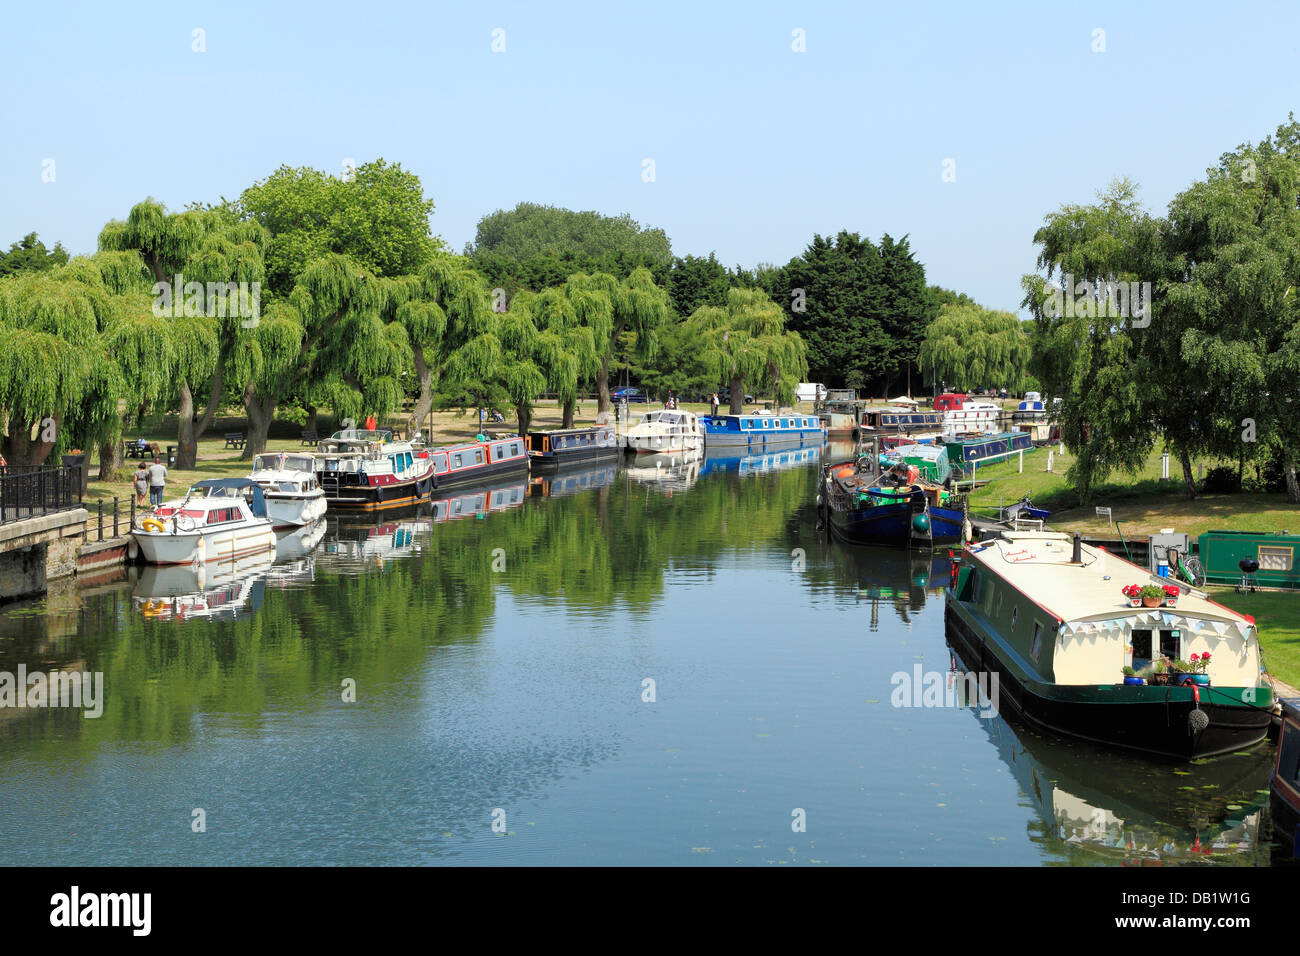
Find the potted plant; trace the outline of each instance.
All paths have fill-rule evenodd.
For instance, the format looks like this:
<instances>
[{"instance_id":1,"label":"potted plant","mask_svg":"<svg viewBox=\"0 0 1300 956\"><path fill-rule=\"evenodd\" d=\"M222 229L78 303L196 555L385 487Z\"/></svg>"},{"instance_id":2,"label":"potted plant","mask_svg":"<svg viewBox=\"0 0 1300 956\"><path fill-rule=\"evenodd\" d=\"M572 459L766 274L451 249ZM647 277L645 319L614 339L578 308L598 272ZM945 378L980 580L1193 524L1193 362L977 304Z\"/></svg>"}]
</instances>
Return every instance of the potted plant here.
<instances>
[{"instance_id":1,"label":"potted plant","mask_svg":"<svg viewBox=\"0 0 1300 956\"><path fill-rule=\"evenodd\" d=\"M1180 593L1180 587L1173 585L1163 585L1164 599L1164 604L1167 608L1176 606L1178 597Z\"/></svg>"},{"instance_id":2,"label":"potted plant","mask_svg":"<svg viewBox=\"0 0 1300 956\"><path fill-rule=\"evenodd\" d=\"M1150 684L1154 686L1165 686L1169 684L1170 680L1167 663L1163 660L1154 661L1146 678Z\"/></svg>"},{"instance_id":3,"label":"potted plant","mask_svg":"<svg viewBox=\"0 0 1300 956\"><path fill-rule=\"evenodd\" d=\"M1129 584L1122 589L1122 593L1129 601L1131 607L1137 607L1141 606L1141 587L1136 584Z\"/></svg>"},{"instance_id":4,"label":"potted plant","mask_svg":"<svg viewBox=\"0 0 1300 956\"><path fill-rule=\"evenodd\" d=\"M1124 676L1124 684L1129 685L1144 685L1144 679L1140 677L1132 666L1125 666L1121 669Z\"/></svg>"},{"instance_id":5,"label":"potted plant","mask_svg":"<svg viewBox=\"0 0 1300 956\"><path fill-rule=\"evenodd\" d=\"M1158 585L1146 585L1141 588L1139 594L1142 602L1142 606L1149 608L1154 608L1162 605L1166 597L1165 592L1163 587Z\"/></svg>"},{"instance_id":6,"label":"potted plant","mask_svg":"<svg viewBox=\"0 0 1300 956\"><path fill-rule=\"evenodd\" d=\"M1178 685L1189 682L1193 674L1194 670L1193 665L1189 662L1178 659L1174 659L1169 662L1169 668L1171 683Z\"/></svg>"},{"instance_id":7,"label":"potted plant","mask_svg":"<svg viewBox=\"0 0 1300 956\"><path fill-rule=\"evenodd\" d=\"M1200 655L1195 654L1191 655L1190 663L1191 671L1189 676L1191 681L1201 686L1209 686L1210 679L1206 671L1211 655L1208 651Z\"/></svg>"}]
</instances>

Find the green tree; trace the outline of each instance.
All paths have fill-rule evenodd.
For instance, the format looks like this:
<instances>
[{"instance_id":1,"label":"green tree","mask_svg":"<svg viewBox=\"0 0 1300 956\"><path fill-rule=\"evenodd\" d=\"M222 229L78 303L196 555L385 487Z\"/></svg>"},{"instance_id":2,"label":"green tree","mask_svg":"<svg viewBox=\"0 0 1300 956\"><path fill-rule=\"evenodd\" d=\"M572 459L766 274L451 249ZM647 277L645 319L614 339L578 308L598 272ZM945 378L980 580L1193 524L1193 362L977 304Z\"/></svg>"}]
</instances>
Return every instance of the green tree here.
<instances>
[{"instance_id":1,"label":"green tree","mask_svg":"<svg viewBox=\"0 0 1300 956\"><path fill-rule=\"evenodd\" d=\"M265 227L271 239L265 256L267 282L273 296L287 296L310 264L331 254L349 256L373 276L414 275L436 253L445 248L441 240L431 236L429 218L435 208L432 199L426 199L418 176L380 158L356 168L348 177L336 177L315 169L282 167L242 192L236 206L241 215Z\"/></svg>"},{"instance_id":2,"label":"green tree","mask_svg":"<svg viewBox=\"0 0 1300 956\"><path fill-rule=\"evenodd\" d=\"M971 305L946 305L938 318L928 326L918 354L918 362L923 371L930 373L935 382L942 380L972 387L976 384L993 383L1006 386L1014 392L1022 390L1030 355L1030 340L1022 322L1012 313L985 309Z\"/></svg>"},{"instance_id":3,"label":"green tree","mask_svg":"<svg viewBox=\"0 0 1300 956\"><path fill-rule=\"evenodd\" d=\"M887 392L895 382L908 376L932 310L923 266L913 258L907 238L896 241L886 234L879 245L843 230L833 240L816 234L804 253L787 264L778 275L757 278L786 312L788 328L801 334L808 346L809 375L824 383L862 389L872 385Z\"/></svg>"},{"instance_id":4,"label":"green tree","mask_svg":"<svg viewBox=\"0 0 1300 956\"><path fill-rule=\"evenodd\" d=\"M0 249L0 277L11 275L25 271L45 271L67 263L70 256L58 242L52 250L46 248L35 232L31 232L18 242L13 243L7 253Z\"/></svg>"},{"instance_id":5,"label":"green tree","mask_svg":"<svg viewBox=\"0 0 1300 956\"><path fill-rule=\"evenodd\" d=\"M786 331L782 311L763 290L734 288L728 291L725 307L702 306L687 321L686 335L701 367L712 374L713 379L729 382L731 412L736 415L742 411L746 384L758 391L772 391L779 403L787 403L793 400L797 384L808 372L806 346L798 333Z\"/></svg>"}]
</instances>

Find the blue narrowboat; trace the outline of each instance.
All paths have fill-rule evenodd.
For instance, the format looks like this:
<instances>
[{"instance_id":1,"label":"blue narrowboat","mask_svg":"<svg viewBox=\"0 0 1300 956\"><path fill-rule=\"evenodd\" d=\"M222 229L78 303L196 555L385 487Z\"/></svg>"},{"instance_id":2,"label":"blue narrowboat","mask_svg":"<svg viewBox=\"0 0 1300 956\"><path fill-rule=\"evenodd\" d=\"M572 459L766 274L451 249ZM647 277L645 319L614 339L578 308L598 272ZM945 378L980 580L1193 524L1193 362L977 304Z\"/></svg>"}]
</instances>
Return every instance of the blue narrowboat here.
<instances>
[{"instance_id":1,"label":"blue narrowboat","mask_svg":"<svg viewBox=\"0 0 1300 956\"><path fill-rule=\"evenodd\" d=\"M1276 761L1271 780L1271 806L1275 838L1296 858L1300 858L1300 699L1288 698L1280 701L1283 713Z\"/></svg>"},{"instance_id":2,"label":"blue narrowboat","mask_svg":"<svg viewBox=\"0 0 1300 956\"><path fill-rule=\"evenodd\" d=\"M1023 432L1004 432L1000 433L944 442L950 462L954 467L968 470L977 465L995 462L1009 457L1023 450L1028 451L1034 447L1031 436Z\"/></svg>"},{"instance_id":3,"label":"blue narrowboat","mask_svg":"<svg viewBox=\"0 0 1300 956\"><path fill-rule=\"evenodd\" d=\"M926 548L937 544L961 540L963 516L960 510L944 506L947 492L939 486L906 482L896 485L877 479L869 472L859 473L856 462L838 462L824 467L821 489L817 501L819 516L835 536L851 544L868 544Z\"/></svg>"},{"instance_id":4,"label":"blue narrowboat","mask_svg":"<svg viewBox=\"0 0 1300 956\"><path fill-rule=\"evenodd\" d=\"M826 436L825 428L816 416L786 412L709 416L702 416L700 420L705 426L705 449L717 447L760 450L779 444L799 444L824 441Z\"/></svg>"},{"instance_id":5,"label":"blue narrowboat","mask_svg":"<svg viewBox=\"0 0 1300 956\"><path fill-rule=\"evenodd\" d=\"M867 436L878 434L893 434L903 432L941 432L944 427L944 413L940 411L923 411L900 407L891 406L887 407L870 407L862 410L860 414L859 429L860 435Z\"/></svg>"}]
</instances>

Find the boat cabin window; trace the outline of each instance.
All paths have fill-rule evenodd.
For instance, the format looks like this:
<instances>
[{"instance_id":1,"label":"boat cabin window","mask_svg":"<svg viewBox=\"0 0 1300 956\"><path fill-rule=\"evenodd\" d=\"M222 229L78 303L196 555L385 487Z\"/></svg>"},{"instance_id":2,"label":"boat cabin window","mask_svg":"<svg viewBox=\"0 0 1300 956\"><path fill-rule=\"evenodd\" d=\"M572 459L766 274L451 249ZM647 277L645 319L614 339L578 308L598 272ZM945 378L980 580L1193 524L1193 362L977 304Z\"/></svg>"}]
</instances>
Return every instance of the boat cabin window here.
<instances>
[{"instance_id":1,"label":"boat cabin window","mask_svg":"<svg viewBox=\"0 0 1300 956\"><path fill-rule=\"evenodd\" d=\"M1132 629L1131 634L1133 666L1139 668L1151 662L1154 649L1156 657L1166 657L1178 659L1181 653L1181 629L1160 629L1158 633L1159 646L1155 647L1152 642L1156 639L1156 632L1152 629Z\"/></svg>"},{"instance_id":2,"label":"boat cabin window","mask_svg":"<svg viewBox=\"0 0 1300 956\"><path fill-rule=\"evenodd\" d=\"M768 419L762 419L762 427L766 429L771 427L771 421Z\"/></svg>"},{"instance_id":3,"label":"boat cabin window","mask_svg":"<svg viewBox=\"0 0 1300 956\"><path fill-rule=\"evenodd\" d=\"M462 453L457 453L452 456L452 467L458 468L462 466Z\"/></svg>"},{"instance_id":4,"label":"boat cabin window","mask_svg":"<svg viewBox=\"0 0 1300 956\"><path fill-rule=\"evenodd\" d=\"M1277 546L1265 546L1261 545L1258 549L1257 559L1260 571L1291 571L1293 564L1293 549L1289 547Z\"/></svg>"},{"instance_id":5,"label":"boat cabin window","mask_svg":"<svg viewBox=\"0 0 1300 956\"><path fill-rule=\"evenodd\" d=\"M1279 742L1279 753L1276 767L1278 780L1286 782L1296 789L1300 789L1300 727L1291 722L1284 722Z\"/></svg>"},{"instance_id":6,"label":"boat cabin window","mask_svg":"<svg viewBox=\"0 0 1300 956\"><path fill-rule=\"evenodd\" d=\"M483 454L481 450L475 450L475 464L483 464Z\"/></svg>"}]
</instances>

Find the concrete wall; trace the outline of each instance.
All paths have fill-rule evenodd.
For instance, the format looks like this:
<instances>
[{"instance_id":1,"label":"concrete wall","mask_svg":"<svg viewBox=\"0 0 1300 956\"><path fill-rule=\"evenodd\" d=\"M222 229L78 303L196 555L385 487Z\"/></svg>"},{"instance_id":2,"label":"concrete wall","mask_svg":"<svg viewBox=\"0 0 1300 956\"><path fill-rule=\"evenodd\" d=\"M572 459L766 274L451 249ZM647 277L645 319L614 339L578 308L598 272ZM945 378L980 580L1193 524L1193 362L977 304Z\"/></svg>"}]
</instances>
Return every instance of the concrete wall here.
<instances>
[{"instance_id":1,"label":"concrete wall","mask_svg":"<svg viewBox=\"0 0 1300 956\"><path fill-rule=\"evenodd\" d=\"M46 591L48 581L75 574L88 512L80 508L0 525L0 602L39 595Z\"/></svg>"}]
</instances>

